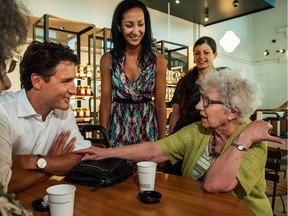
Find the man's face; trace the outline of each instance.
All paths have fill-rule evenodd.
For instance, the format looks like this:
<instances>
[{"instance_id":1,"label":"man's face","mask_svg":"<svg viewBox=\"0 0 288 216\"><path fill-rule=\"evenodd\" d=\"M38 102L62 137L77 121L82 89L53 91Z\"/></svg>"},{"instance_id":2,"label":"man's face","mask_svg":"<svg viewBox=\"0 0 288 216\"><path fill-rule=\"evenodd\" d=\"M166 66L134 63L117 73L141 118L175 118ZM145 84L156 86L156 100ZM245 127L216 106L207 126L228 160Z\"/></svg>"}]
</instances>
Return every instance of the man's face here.
<instances>
[{"instance_id":1,"label":"man's face","mask_svg":"<svg viewBox=\"0 0 288 216\"><path fill-rule=\"evenodd\" d=\"M43 82L41 90L43 92L41 92L43 96L43 103L48 112L49 111L55 109L55 108L63 110L67 110L69 107L70 98L71 96L76 94L76 87L74 82L75 76L75 65L71 62L67 61L63 61L54 69L56 70L55 75L51 76L48 83L44 82Z\"/></svg>"}]
</instances>

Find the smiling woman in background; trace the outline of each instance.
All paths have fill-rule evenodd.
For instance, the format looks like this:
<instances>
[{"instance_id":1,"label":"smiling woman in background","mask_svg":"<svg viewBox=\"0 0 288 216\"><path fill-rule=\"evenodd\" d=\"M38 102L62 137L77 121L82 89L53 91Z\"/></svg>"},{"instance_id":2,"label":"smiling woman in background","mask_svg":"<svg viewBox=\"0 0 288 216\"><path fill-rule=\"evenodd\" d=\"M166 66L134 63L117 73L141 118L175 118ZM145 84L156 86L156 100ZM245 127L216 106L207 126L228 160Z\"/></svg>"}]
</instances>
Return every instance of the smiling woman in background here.
<instances>
[{"instance_id":1,"label":"smiling woman in background","mask_svg":"<svg viewBox=\"0 0 288 216\"><path fill-rule=\"evenodd\" d=\"M100 124L107 129L110 140L110 147L116 147L149 141L154 141L165 137L166 125L166 106L165 102L166 62L164 56L158 52L152 42L152 33L149 13L146 7L141 1L135 0L124 0L116 7L113 18L111 30L112 34L113 49L102 57L100 62L101 80Z\"/></svg>"},{"instance_id":2,"label":"smiling woman in background","mask_svg":"<svg viewBox=\"0 0 288 216\"><path fill-rule=\"evenodd\" d=\"M195 107L200 100L200 84L207 74L208 74L219 69L220 68L214 68L213 64L218 55L216 41L212 38L207 36L203 36L197 40L194 44L193 49L193 53L194 61L196 65L190 70L188 72L184 77L180 79L175 90L171 103L173 104L173 110L170 117L169 122L169 134L172 134L178 131L182 128L190 124L201 120L200 111ZM170 161L165 163L165 167L164 172L178 175L182 175L182 160L172 166Z\"/></svg>"}]
</instances>

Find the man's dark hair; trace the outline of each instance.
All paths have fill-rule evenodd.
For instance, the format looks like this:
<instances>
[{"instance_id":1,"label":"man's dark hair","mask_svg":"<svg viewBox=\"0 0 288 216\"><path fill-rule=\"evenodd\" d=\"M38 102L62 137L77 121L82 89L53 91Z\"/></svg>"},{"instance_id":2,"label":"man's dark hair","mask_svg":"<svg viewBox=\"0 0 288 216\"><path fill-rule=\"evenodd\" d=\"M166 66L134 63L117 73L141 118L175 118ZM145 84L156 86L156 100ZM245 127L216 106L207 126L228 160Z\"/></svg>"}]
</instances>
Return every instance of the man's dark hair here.
<instances>
[{"instance_id":1,"label":"man's dark hair","mask_svg":"<svg viewBox=\"0 0 288 216\"><path fill-rule=\"evenodd\" d=\"M20 73L21 87L27 89L25 90L30 90L33 86L31 82L31 76L34 72L38 74L44 78L45 82L49 82L49 78L55 74L55 68L63 61L69 61L77 65L78 63L78 58L68 46L59 43L49 42L45 42L33 41L28 47L24 54L23 58L20 64Z\"/></svg>"}]
</instances>

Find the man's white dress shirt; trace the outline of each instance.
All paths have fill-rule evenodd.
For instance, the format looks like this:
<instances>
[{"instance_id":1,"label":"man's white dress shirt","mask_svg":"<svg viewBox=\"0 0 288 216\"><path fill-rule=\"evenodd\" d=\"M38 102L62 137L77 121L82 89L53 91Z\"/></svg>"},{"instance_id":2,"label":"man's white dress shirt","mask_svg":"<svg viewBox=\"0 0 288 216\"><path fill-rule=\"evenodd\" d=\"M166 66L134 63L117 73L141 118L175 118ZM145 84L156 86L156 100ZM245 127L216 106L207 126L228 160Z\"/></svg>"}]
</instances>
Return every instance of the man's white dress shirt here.
<instances>
[{"instance_id":1,"label":"man's white dress shirt","mask_svg":"<svg viewBox=\"0 0 288 216\"><path fill-rule=\"evenodd\" d=\"M27 98L26 92L23 88L21 91L15 93L11 92L6 92L5 94L0 96L0 184L7 186L11 177L12 155L38 154L47 155L52 146L59 134L63 131L71 131L71 134L66 144L74 137L76 137L75 150L91 147L90 141L85 140L79 131L71 106L68 110L62 110L56 109L51 111L43 122L42 119L42 115L37 114Z\"/></svg>"}]
</instances>

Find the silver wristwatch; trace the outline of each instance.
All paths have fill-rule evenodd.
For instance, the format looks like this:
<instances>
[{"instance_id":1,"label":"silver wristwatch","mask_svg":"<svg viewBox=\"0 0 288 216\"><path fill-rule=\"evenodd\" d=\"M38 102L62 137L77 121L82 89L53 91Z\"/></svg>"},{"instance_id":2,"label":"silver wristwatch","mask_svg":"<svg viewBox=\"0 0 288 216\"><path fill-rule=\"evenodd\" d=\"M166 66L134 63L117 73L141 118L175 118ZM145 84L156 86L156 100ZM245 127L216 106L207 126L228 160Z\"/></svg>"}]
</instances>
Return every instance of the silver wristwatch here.
<instances>
[{"instance_id":1,"label":"silver wristwatch","mask_svg":"<svg viewBox=\"0 0 288 216\"><path fill-rule=\"evenodd\" d=\"M45 169L47 165L47 162L43 155L39 154L37 154L38 160L37 158L36 164L38 171L41 171Z\"/></svg>"},{"instance_id":2,"label":"silver wristwatch","mask_svg":"<svg viewBox=\"0 0 288 216\"><path fill-rule=\"evenodd\" d=\"M240 151L247 151L248 149L241 144L237 144L233 143L231 145L235 147Z\"/></svg>"}]
</instances>

